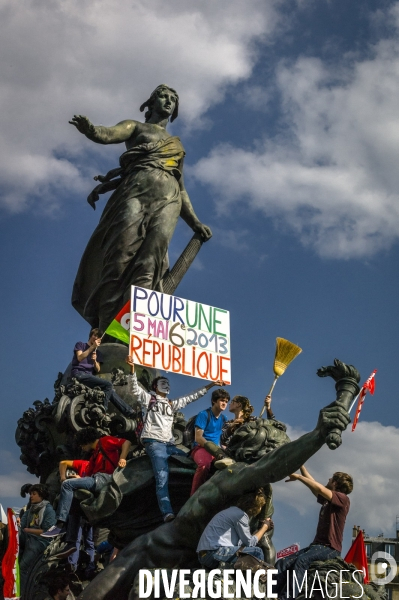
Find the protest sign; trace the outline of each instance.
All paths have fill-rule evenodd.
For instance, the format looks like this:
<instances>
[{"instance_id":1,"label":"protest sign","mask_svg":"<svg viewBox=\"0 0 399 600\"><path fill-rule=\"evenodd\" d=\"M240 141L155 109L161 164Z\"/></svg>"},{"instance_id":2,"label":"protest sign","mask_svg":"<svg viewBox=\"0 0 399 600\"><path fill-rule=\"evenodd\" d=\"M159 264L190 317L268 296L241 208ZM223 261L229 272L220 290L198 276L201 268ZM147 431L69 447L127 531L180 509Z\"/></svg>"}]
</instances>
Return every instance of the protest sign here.
<instances>
[{"instance_id":1,"label":"protest sign","mask_svg":"<svg viewBox=\"0 0 399 600\"><path fill-rule=\"evenodd\" d=\"M231 384L230 353L230 320L228 311L189 300L132 285L130 324L130 352L136 364L212 381L223 380L227 384Z\"/></svg>"}]
</instances>

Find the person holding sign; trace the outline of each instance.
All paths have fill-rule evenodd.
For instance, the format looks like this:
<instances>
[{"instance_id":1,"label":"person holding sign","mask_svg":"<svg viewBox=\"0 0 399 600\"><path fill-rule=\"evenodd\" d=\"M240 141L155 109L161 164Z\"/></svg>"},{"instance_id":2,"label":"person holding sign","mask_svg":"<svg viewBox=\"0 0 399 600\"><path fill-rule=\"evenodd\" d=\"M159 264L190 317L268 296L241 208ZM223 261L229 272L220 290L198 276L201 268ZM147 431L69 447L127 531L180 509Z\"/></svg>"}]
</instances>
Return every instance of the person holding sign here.
<instances>
[{"instance_id":1,"label":"person holding sign","mask_svg":"<svg viewBox=\"0 0 399 600\"><path fill-rule=\"evenodd\" d=\"M105 393L104 406L106 411L110 401L126 418L131 418L135 416L134 410L119 397L114 390L111 382L96 376L100 372L102 359L101 354L98 350L102 340L103 332L97 328L93 328L90 332L88 342L76 342L72 362L71 376L75 378L81 383L90 388L98 387Z\"/></svg>"},{"instance_id":2,"label":"person holding sign","mask_svg":"<svg viewBox=\"0 0 399 600\"><path fill-rule=\"evenodd\" d=\"M175 446L173 431L173 425L174 413L203 396L215 385L222 386L224 381L213 382L188 395L170 401L167 397L170 392L169 380L164 377L158 377L153 380L151 393L147 392L138 385L137 376L134 370L133 358L129 355L126 359L132 370L132 392L135 399L147 410L141 435L141 440L151 461L156 482L156 491L159 507L165 522L169 522L175 518L169 496L168 484L169 476L168 457L176 454L185 455L183 451Z\"/></svg>"}]
</instances>

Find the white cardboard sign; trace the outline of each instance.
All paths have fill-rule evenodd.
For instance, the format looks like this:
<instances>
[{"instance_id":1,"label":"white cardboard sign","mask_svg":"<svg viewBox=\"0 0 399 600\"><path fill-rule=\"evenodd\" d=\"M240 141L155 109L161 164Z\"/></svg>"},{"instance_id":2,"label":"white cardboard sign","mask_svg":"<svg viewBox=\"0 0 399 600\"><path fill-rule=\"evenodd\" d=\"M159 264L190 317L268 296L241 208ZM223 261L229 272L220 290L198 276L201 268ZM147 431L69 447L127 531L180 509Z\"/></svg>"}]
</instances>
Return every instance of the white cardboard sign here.
<instances>
[{"instance_id":1,"label":"white cardboard sign","mask_svg":"<svg viewBox=\"0 0 399 600\"><path fill-rule=\"evenodd\" d=\"M227 384L231 384L230 349L230 318L229 311L189 300L132 285L131 298L130 335L130 352L136 364L161 370L213 381L222 380Z\"/></svg>"}]
</instances>

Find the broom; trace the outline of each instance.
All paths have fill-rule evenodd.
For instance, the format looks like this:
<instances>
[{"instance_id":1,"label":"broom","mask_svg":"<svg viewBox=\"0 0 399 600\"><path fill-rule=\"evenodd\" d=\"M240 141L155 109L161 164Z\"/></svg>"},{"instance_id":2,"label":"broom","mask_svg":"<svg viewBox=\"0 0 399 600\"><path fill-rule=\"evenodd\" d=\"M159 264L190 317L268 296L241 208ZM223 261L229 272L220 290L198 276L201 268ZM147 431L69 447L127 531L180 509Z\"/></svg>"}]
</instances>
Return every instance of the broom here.
<instances>
[{"instance_id":1,"label":"broom","mask_svg":"<svg viewBox=\"0 0 399 600\"><path fill-rule=\"evenodd\" d=\"M285 339L277 337L276 340L276 351L273 369L275 377L269 392L267 395L271 395L278 378L283 374L288 366L302 350L300 347ZM264 405L260 414L261 418L267 406Z\"/></svg>"}]
</instances>

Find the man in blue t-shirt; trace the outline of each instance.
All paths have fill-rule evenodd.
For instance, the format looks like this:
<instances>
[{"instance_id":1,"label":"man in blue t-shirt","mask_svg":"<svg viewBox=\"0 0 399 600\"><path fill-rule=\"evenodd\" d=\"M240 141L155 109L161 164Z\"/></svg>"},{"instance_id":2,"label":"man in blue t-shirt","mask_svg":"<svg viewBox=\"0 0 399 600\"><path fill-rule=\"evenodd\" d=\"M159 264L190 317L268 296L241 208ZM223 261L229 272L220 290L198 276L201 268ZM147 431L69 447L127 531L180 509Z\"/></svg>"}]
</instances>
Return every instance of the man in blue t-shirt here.
<instances>
[{"instance_id":1,"label":"man in blue t-shirt","mask_svg":"<svg viewBox=\"0 0 399 600\"><path fill-rule=\"evenodd\" d=\"M98 387L105 393L104 406L107 411L109 402L111 402L126 418L133 418L135 414L134 410L119 397L113 389L112 383L106 380L96 376L100 372L102 360L101 353L97 350L101 343L103 332L96 327L90 331L88 342L76 342L72 362L71 376L90 388Z\"/></svg>"},{"instance_id":2,"label":"man in blue t-shirt","mask_svg":"<svg viewBox=\"0 0 399 600\"><path fill-rule=\"evenodd\" d=\"M209 442L219 445L223 426L227 419L222 413L227 407L230 397L229 393L225 389L221 388L212 392L211 402L212 404L210 408L199 413L196 418L195 423L195 446L191 454L191 456L196 463L197 467L193 480L191 491L191 496L208 479L211 466L214 456L206 450L206 443Z\"/></svg>"}]
</instances>

